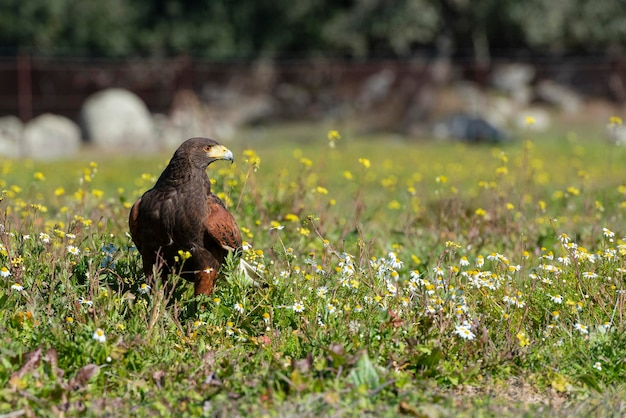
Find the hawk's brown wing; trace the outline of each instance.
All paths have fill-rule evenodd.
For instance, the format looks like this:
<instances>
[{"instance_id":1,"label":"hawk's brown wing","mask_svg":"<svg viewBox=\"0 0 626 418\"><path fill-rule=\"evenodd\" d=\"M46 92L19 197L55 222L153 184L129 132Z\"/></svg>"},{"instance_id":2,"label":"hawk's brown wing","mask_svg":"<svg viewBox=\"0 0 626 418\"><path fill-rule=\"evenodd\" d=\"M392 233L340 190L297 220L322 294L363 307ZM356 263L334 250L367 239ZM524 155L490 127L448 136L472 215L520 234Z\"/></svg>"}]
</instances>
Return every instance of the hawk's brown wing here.
<instances>
[{"instance_id":1,"label":"hawk's brown wing","mask_svg":"<svg viewBox=\"0 0 626 418\"><path fill-rule=\"evenodd\" d=\"M226 208L221 200L216 196L211 193L208 197L208 215L205 221L206 230L208 234L222 249L230 251L236 251L240 249L242 245L242 240L240 231L233 217ZM206 248L210 251L212 249Z\"/></svg>"},{"instance_id":2,"label":"hawk's brown wing","mask_svg":"<svg viewBox=\"0 0 626 418\"><path fill-rule=\"evenodd\" d=\"M139 216L139 206L142 199L140 197L134 204L131 209L129 219L129 227L132 239L136 246L139 252L141 253L142 247L142 243L140 239L140 235Z\"/></svg>"}]
</instances>

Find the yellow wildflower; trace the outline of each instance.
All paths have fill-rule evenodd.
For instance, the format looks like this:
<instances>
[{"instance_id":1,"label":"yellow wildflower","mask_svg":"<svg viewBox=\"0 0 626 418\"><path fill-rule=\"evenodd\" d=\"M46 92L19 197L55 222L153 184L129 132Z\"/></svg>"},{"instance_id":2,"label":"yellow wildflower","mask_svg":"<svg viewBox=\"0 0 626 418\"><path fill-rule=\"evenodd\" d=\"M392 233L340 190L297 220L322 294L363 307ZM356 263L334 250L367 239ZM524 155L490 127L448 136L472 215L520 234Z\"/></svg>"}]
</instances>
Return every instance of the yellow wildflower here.
<instances>
[{"instance_id":1,"label":"yellow wildflower","mask_svg":"<svg viewBox=\"0 0 626 418\"><path fill-rule=\"evenodd\" d=\"M294 222L298 222L299 220L298 216L292 213L288 213L290 214L285 215L284 220Z\"/></svg>"},{"instance_id":2,"label":"yellow wildflower","mask_svg":"<svg viewBox=\"0 0 626 418\"><path fill-rule=\"evenodd\" d=\"M530 341L528 337L525 333L524 331L521 331L517 333L516 338L517 338L521 348L528 346L530 343Z\"/></svg>"},{"instance_id":3,"label":"yellow wildflower","mask_svg":"<svg viewBox=\"0 0 626 418\"><path fill-rule=\"evenodd\" d=\"M388 204L388 208L393 210L397 210L401 209L401 204L397 200L393 200Z\"/></svg>"},{"instance_id":4,"label":"yellow wildflower","mask_svg":"<svg viewBox=\"0 0 626 418\"><path fill-rule=\"evenodd\" d=\"M191 253L188 251L179 250L178 253L178 254L183 261L188 259L191 257Z\"/></svg>"},{"instance_id":5,"label":"yellow wildflower","mask_svg":"<svg viewBox=\"0 0 626 418\"><path fill-rule=\"evenodd\" d=\"M257 171L260 166L261 160L254 150L248 149L243 151L243 154L246 159L245 161L255 170L253 171Z\"/></svg>"},{"instance_id":6,"label":"yellow wildflower","mask_svg":"<svg viewBox=\"0 0 626 418\"><path fill-rule=\"evenodd\" d=\"M331 130L327 133L327 137L329 141L329 147L332 149L336 148L335 147L335 142L341 139L341 136L337 130Z\"/></svg>"}]
</instances>

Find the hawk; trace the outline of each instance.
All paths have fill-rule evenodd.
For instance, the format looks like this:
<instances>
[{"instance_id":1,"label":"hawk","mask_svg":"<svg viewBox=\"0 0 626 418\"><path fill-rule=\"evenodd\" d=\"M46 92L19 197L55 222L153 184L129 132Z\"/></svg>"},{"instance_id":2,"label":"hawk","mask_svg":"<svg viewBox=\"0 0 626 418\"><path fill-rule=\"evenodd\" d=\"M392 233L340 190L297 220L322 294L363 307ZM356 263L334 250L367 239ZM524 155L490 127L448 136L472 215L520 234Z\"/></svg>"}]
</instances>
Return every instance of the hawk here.
<instances>
[{"instance_id":1,"label":"hawk","mask_svg":"<svg viewBox=\"0 0 626 418\"><path fill-rule=\"evenodd\" d=\"M240 230L235 220L224 204L211 190L211 183L206 172L208 166L218 160L234 161L233 153L213 139L199 137L186 140L175 152L172 158L152 189L145 192L130 209L129 224L131 237L143 259L143 269L146 277L152 277L154 266L160 267L163 279L173 272L194 283L195 294L211 294L221 267L230 252L241 252L242 242Z\"/></svg>"}]
</instances>

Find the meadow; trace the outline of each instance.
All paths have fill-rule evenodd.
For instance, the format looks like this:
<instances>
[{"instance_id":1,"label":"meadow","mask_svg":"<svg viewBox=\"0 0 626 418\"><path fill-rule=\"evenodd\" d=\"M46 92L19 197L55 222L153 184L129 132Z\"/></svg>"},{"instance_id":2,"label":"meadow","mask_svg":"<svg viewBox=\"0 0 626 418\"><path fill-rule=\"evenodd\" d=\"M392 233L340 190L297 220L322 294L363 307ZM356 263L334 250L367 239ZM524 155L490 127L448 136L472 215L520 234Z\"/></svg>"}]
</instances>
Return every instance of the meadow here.
<instances>
[{"instance_id":1,"label":"meadow","mask_svg":"<svg viewBox=\"0 0 626 418\"><path fill-rule=\"evenodd\" d=\"M228 265L212 296L197 298L198 310L190 309L194 287L173 276L176 292L158 281L146 282L138 254L129 237L127 223L130 205L154 183L171 154L123 156L86 154L80 160L54 163L0 160L0 413L15 416L147 416L491 416L623 416L625 412L626 303L626 150L600 139L606 121L597 121L597 131L534 134L530 128L509 144L473 146L448 142L414 141L391 135L364 136L330 126L250 130L228 145L235 154L235 165L218 162L208 168L215 190L237 219L244 237L245 257L260 273L263 286L249 285Z\"/></svg>"}]
</instances>

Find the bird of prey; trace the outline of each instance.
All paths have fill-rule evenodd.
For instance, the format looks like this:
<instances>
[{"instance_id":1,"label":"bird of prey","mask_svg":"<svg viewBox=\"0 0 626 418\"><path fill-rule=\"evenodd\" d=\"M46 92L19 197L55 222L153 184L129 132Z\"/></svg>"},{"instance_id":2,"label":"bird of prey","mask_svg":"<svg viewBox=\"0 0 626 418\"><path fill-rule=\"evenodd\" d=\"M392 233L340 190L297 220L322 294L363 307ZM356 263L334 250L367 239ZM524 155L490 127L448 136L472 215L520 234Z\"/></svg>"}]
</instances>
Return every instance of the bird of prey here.
<instances>
[{"instance_id":1,"label":"bird of prey","mask_svg":"<svg viewBox=\"0 0 626 418\"><path fill-rule=\"evenodd\" d=\"M129 219L129 225L132 238L143 259L143 269L146 277L152 277L155 265L165 280L171 272L178 273L185 279L194 283L195 294L211 294L221 267L229 253L241 251L242 243L241 233L235 220L222 201L211 192L211 183L206 172L207 167L216 160L234 161L233 153L224 146L211 139L198 137L186 140L175 152L172 158L152 189L146 191L132 207Z\"/></svg>"}]
</instances>

